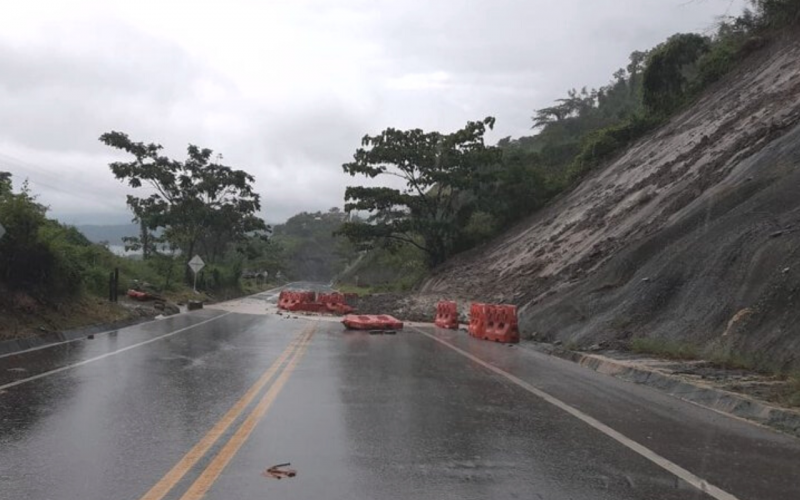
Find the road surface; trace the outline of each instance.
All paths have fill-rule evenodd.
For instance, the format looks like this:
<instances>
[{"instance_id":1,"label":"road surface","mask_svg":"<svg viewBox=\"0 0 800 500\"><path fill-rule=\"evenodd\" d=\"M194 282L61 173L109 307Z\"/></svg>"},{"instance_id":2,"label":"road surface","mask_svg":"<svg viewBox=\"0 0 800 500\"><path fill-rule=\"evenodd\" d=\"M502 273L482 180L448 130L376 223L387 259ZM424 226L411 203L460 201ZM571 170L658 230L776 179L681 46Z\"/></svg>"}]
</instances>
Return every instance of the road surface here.
<instances>
[{"instance_id":1,"label":"road surface","mask_svg":"<svg viewBox=\"0 0 800 500\"><path fill-rule=\"evenodd\" d=\"M338 322L263 314L263 304L276 296L269 292L251 301L247 315L232 308L207 309L26 353L0 357L0 499L221 499L576 499L710 499L797 500L800 496L800 440L726 417L645 388L602 375L521 347L508 347L470 339L463 333L426 328L405 330L395 335L344 333ZM279 480L262 475L267 467L290 461L298 476Z\"/></svg>"}]
</instances>

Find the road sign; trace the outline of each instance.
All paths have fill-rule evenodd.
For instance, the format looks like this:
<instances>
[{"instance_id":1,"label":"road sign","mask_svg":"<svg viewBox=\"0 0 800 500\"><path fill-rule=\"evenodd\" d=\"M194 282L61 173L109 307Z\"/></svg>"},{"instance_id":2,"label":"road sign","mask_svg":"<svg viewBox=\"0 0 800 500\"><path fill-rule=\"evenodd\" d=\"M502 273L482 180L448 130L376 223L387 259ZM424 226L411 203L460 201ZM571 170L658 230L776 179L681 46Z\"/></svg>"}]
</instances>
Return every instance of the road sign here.
<instances>
[{"instance_id":1,"label":"road sign","mask_svg":"<svg viewBox=\"0 0 800 500\"><path fill-rule=\"evenodd\" d=\"M0 238L2 238L4 236L5 232L5 228L0 223Z\"/></svg>"},{"instance_id":2,"label":"road sign","mask_svg":"<svg viewBox=\"0 0 800 500\"><path fill-rule=\"evenodd\" d=\"M200 257L199 255L195 255L188 263L188 265L192 270L194 274L194 286L193 288L195 293L197 293L196 287L197 277L198 272L203 269L205 265L204 261Z\"/></svg>"},{"instance_id":3,"label":"road sign","mask_svg":"<svg viewBox=\"0 0 800 500\"><path fill-rule=\"evenodd\" d=\"M200 257L199 255L195 255L188 263L189 266L195 274L199 272L205 265L204 261Z\"/></svg>"}]
</instances>

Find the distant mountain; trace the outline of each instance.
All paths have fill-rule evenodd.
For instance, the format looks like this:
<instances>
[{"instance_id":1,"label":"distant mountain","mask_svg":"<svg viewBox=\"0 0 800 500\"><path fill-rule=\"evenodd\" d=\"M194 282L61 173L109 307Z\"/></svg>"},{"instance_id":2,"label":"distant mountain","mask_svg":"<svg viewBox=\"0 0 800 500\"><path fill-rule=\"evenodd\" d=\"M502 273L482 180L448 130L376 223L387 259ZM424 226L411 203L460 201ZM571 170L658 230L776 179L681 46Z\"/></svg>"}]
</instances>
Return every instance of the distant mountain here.
<instances>
[{"instance_id":1,"label":"distant mountain","mask_svg":"<svg viewBox=\"0 0 800 500\"><path fill-rule=\"evenodd\" d=\"M139 232L139 226L135 224L121 224L117 225L80 225L74 226L83 234L94 243L107 242L111 245L123 245L122 237L128 237L137 236Z\"/></svg>"}]
</instances>

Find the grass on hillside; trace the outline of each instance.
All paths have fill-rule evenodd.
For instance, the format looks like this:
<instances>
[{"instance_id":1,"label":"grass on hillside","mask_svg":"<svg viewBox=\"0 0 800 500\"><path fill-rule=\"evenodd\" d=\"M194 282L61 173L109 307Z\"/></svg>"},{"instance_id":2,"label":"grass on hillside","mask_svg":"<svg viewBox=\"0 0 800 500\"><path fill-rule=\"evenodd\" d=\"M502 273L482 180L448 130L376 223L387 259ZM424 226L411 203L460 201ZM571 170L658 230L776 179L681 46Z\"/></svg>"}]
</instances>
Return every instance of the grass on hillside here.
<instances>
[{"instance_id":1,"label":"grass on hillside","mask_svg":"<svg viewBox=\"0 0 800 500\"><path fill-rule=\"evenodd\" d=\"M374 293L373 288L366 286L360 286L352 284L344 283L338 284L333 287L338 291L342 293L355 293L360 296L367 295Z\"/></svg>"},{"instance_id":2,"label":"grass on hillside","mask_svg":"<svg viewBox=\"0 0 800 500\"><path fill-rule=\"evenodd\" d=\"M681 360L694 360L700 358L701 351L699 347L693 344L683 342L654 338L647 338L643 337L633 339L630 345L631 351L642 354L651 354L668 359Z\"/></svg>"},{"instance_id":3,"label":"grass on hillside","mask_svg":"<svg viewBox=\"0 0 800 500\"><path fill-rule=\"evenodd\" d=\"M0 341L9 339L29 337L52 331L60 331L92 325L111 323L131 318L131 310L122 306L111 303L104 299L88 295L84 295L78 298L61 301L56 304L43 305L28 298L22 308L3 300L0 304Z\"/></svg>"},{"instance_id":4,"label":"grass on hillside","mask_svg":"<svg viewBox=\"0 0 800 500\"><path fill-rule=\"evenodd\" d=\"M731 370L743 370L762 374L786 383L772 391L767 400L789 407L800 407L800 371L787 372L784 368L776 365L769 357L755 353L745 353L732 349L726 345L711 345L704 348L691 343L661 339L645 338L632 339L630 347L633 352L652 355L662 358L676 360L706 360L719 368Z\"/></svg>"}]
</instances>

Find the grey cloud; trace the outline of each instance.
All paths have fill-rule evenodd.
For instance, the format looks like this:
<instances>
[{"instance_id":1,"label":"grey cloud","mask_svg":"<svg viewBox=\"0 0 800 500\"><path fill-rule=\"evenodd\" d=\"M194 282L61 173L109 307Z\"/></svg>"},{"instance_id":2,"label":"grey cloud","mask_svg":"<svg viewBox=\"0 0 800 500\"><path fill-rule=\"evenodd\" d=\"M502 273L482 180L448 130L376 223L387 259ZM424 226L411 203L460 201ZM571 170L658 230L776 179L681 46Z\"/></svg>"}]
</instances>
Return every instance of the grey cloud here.
<instances>
[{"instance_id":1,"label":"grey cloud","mask_svg":"<svg viewBox=\"0 0 800 500\"><path fill-rule=\"evenodd\" d=\"M205 78L215 78L177 46L145 35L123 24L99 27L91 26L87 32L92 34L78 46L65 45L56 37L34 45L0 45L0 115L14 118L0 122L0 135L25 146L53 150L98 150L96 138L105 130L144 123L142 128L162 132L169 131L169 111L191 96L187 90L192 88L192 83Z\"/></svg>"},{"instance_id":2,"label":"grey cloud","mask_svg":"<svg viewBox=\"0 0 800 500\"><path fill-rule=\"evenodd\" d=\"M55 215L77 222L127 221L130 217L124 206L125 187L112 178L106 164L118 156L96 140L101 133L113 129L126 131L137 140L162 143L169 154L182 158L189 142L222 152L227 163L255 174L266 218L275 223L300 210L317 210L343 204L343 188L360 180L343 175L340 164L349 160L363 135L391 127L451 130L490 114L499 118L492 138L529 133L531 111L563 95L568 88L606 84L615 69L625 65L630 51L648 48L674 32L705 29L731 5L740 6L743 0L706 0L604 0L520 1L512 0L444 2L350 0L335 3L319 0L282 4L279 24L247 22L252 31L238 33L237 16L256 15L232 5L225 8L225 19L211 28L192 25L203 22L199 6L189 26L176 8L162 12L172 18L152 25L135 16L88 15L83 22L64 21L62 28L47 30L30 39L16 40L0 35L0 170L7 165L20 176L30 176ZM246 66L249 57L255 69L220 63L219 54L209 54L209 46L222 48ZM205 46L184 32L193 29L200 33ZM13 164L13 157L23 159L28 165ZM296 44L272 41L296 40Z\"/></svg>"}]
</instances>

